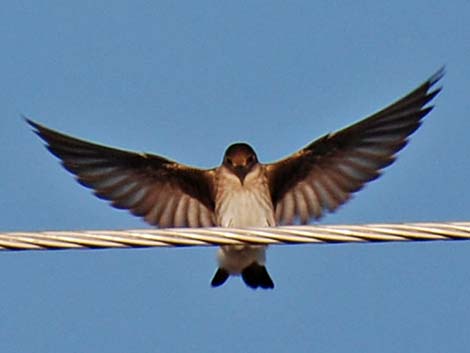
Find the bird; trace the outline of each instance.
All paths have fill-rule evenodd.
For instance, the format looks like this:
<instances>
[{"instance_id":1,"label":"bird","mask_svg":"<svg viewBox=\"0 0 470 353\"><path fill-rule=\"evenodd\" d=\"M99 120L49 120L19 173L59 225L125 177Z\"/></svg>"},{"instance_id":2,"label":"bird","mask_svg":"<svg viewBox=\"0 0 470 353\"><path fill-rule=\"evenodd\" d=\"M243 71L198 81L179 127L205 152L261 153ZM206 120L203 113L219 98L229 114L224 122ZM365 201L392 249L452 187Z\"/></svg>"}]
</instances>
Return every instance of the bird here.
<instances>
[{"instance_id":1,"label":"bird","mask_svg":"<svg viewBox=\"0 0 470 353\"><path fill-rule=\"evenodd\" d=\"M25 117L27 122L44 142L51 153L60 159L63 167L73 174L80 184L93 190L96 196L109 202L115 208L128 210L133 214L143 218L148 224L162 228L171 227L271 227L279 225L304 224L319 220L325 213L335 211L368 183L381 175L383 169L394 162L397 154L408 142L409 138L420 126L424 117L434 108L428 104L443 88L434 86L444 75L443 67L427 80L405 96L383 109L349 126L322 136L291 155L272 163L260 163L254 149L246 142L235 142L226 149L220 166L204 169L188 166L155 154L131 152L85 141L51 129ZM227 245L219 247L217 254L218 267L211 281L211 287L218 287L225 283L230 276L241 276L245 284L252 289L274 289L274 283L266 268L266 245Z\"/></svg>"}]
</instances>

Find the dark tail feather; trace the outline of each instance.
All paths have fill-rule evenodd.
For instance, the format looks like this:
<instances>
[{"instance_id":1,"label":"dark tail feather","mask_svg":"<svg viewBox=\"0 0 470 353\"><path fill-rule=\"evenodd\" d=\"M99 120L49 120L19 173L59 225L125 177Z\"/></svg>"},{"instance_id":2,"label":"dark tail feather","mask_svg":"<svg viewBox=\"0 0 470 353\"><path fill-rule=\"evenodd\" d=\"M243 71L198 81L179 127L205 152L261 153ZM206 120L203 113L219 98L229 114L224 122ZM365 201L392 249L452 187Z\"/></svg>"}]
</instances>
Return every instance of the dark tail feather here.
<instances>
[{"instance_id":1,"label":"dark tail feather","mask_svg":"<svg viewBox=\"0 0 470 353\"><path fill-rule=\"evenodd\" d=\"M265 266L260 265L255 262L249 266L242 271L242 278L246 285L251 288L256 289L260 287L264 289L270 289L274 288L274 284L267 271Z\"/></svg>"},{"instance_id":2,"label":"dark tail feather","mask_svg":"<svg viewBox=\"0 0 470 353\"><path fill-rule=\"evenodd\" d=\"M218 268L211 282L211 286L213 287L217 287L225 283L225 282L229 276L229 273L225 270L221 268Z\"/></svg>"}]
</instances>

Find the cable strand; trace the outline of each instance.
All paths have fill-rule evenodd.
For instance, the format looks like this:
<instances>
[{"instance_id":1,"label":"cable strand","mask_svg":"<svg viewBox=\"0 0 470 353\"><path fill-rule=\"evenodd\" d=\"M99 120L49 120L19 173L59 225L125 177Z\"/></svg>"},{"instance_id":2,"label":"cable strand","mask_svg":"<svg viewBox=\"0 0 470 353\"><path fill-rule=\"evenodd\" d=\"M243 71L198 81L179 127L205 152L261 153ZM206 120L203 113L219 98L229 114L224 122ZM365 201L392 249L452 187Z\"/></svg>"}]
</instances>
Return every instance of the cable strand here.
<instances>
[{"instance_id":1,"label":"cable strand","mask_svg":"<svg viewBox=\"0 0 470 353\"><path fill-rule=\"evenodd\" d=\"M113 230L51 231L23 232L0 232L0 250L44 250L77 249L131 248L154 247L207 246L250 244L277 245L288 244L390 242L409 241L470 240L470 222L423 222L417 223L346 225L327 225L287 226L263 228L195 228L147 229Z\"/></svg>"}]
</instances>

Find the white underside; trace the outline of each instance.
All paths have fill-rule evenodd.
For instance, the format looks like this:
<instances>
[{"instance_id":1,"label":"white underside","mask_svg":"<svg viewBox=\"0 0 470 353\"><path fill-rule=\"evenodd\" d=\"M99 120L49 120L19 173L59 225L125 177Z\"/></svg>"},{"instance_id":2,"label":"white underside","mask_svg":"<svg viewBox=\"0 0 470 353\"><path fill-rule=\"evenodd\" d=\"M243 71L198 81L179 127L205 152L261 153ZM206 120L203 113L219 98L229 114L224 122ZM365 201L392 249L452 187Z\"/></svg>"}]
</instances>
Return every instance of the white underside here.
<instances>
[{"instance_id":1,"label":"white underside","mask_svg":"<svg viewBox=\"0 0 470 353\"><path fill-rule=\"evenodd\" d=\"M275 225L274 214L269 192L263 178L261 166L259 166L248 174L244 182L243 186L237 177L233 175L224 176L223 170L222 175L221 185L226 192L218 197L219 201L216 208L216 219L218 226L225 227L237 227L241 228L250 227L266 227ZM217 257L219 266L224 269L232 275L239 275L243 270L254 262L264 266L265 262L266 246L254 246L239 245L235 246L223 246L219 249Z\"/></svg>"},{"instance_id":2,"label":"white underside","mask_svg":"<svg viewBox=\"0 0 470 353\"><path fill-rule=\"evenodd\" d=\"M263 265L265 264L266 250L267 246L256 246L234 245L232 246L223 246L218 249L217 257L219 266L227 271L230 275L239 275L246 268L254 262Z\"/></svg>"}]
</instances>

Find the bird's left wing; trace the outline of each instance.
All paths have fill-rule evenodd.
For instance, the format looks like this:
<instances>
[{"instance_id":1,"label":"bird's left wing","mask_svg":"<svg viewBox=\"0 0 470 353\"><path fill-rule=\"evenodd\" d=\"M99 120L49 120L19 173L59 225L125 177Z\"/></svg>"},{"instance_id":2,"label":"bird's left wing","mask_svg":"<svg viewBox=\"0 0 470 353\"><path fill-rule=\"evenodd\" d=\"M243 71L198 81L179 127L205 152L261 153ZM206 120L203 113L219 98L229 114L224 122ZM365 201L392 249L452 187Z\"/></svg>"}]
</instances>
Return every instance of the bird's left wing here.
<instances>
[{"instance_id":1,"label":"bird's left wing","mask_svg":"<svg viewBox=\"0 0 470 353\"><path fill-rule=\"evenodd\" d=\"M442 68L427 81L410 93L390 106L357 123L335 133L327 134L289 157L274 163L266 165L271 196L276 212L276 220L278 224L291 224L298 218L304 225L311 219L319 219L325 210L332 211L349 199L352 193L361 189L365 183L377 178L381 170L395 161L395 154L407 144L408 138L420 125L423 117L431 111L432 107L425 105L439 93L440 88L430 91L432 87L443 75Z\"/></svg>"},{"instance_id":2,"label":"bird's left wing","mask_svg":"<svg viewBox=\"0 0 470 353\"><path fill-rule=\"evenodd\" d=\"M81 184L94 190L95 194L102 199L109 200L114 207L129 210L135 215L142 217L150 224L162 227L177 227L182 226L197 227L214 225L214 200L213 195L214 171L192 168L156 155L129 152L99 145L71 137L45 127L30 120L26 119L36 132L47 144L47 148L55 155L60 158L64 167L75 175Z\"/></svg>"}]
</instances>

